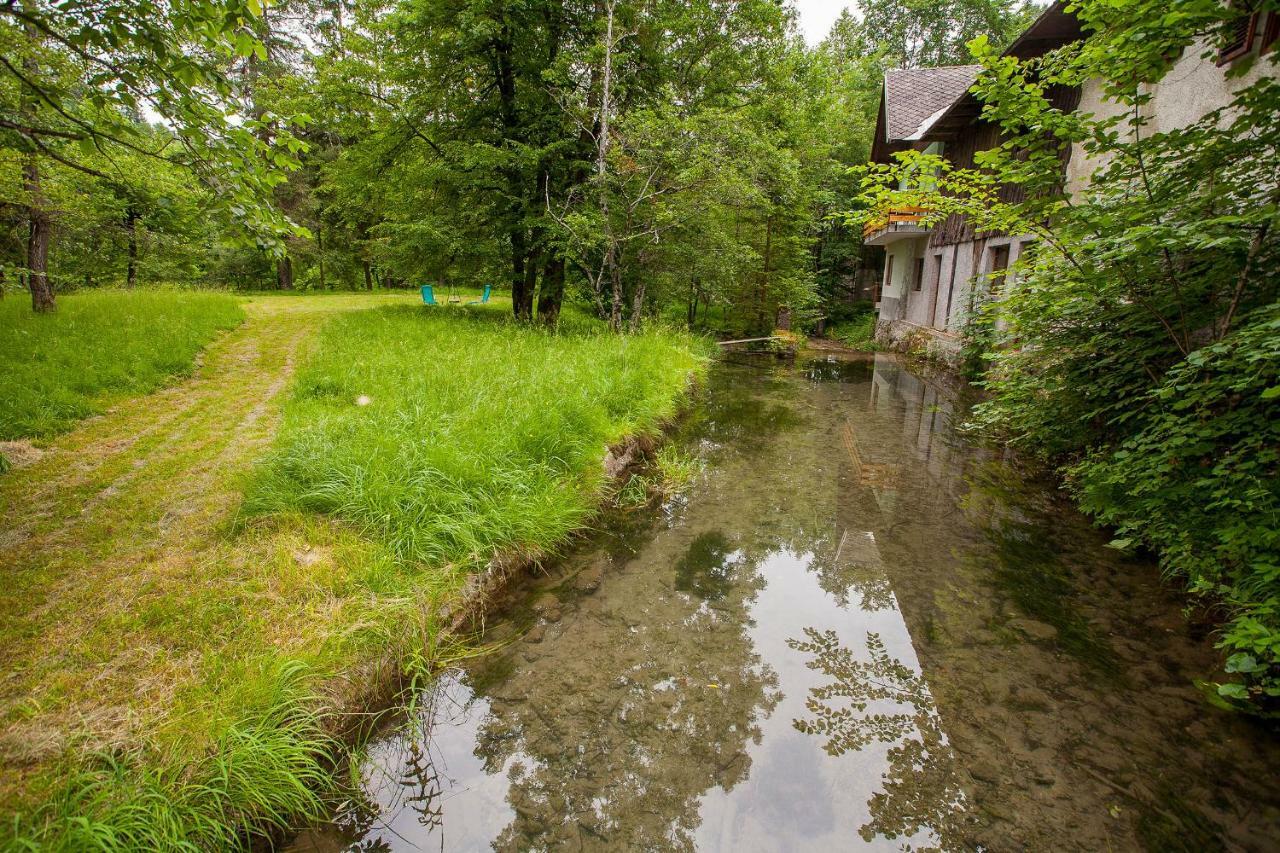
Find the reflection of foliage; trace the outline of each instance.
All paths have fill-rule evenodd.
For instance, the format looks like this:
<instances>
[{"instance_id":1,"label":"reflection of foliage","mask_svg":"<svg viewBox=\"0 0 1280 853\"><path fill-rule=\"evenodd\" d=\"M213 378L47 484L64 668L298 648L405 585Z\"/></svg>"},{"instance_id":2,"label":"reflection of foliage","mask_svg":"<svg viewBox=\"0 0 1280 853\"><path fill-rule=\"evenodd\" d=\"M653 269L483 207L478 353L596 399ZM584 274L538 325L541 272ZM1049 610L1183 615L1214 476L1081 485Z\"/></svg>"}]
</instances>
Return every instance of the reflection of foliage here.
<instances>
[{"instance_id":1,"label":"reflection of foliage","mask_svg":"<svg viewBox=\"0 0 1280 853\"><path fill-rule=\"evenodd\" d=\"M1105 673L1114 673L1116 669L1114 654L1105 641L1094 632L1089 623L1073 606L1075 591L1044 528L1028 523L994 524L987 532L995 560L992 577L995 584L1009 595L1023 613L1057 628L1056 646L1064 652Z\"/></svg>"},{"instance_id":2,"label":"reflection of foliage","mask_svg":"<svg viewBox=\"0 0 1280 853\"><path fill-rule=\"evenodd\" d=\"M443 791L439 774L421 741L415 739L410 743L399 782L402 790L406 792L404 803L416 813L420 824L428 829L443 828L443 816L441 800Z\"/></svg>"},{"instance_id":3,"label":"reflection of foliage","mask_svg":"<svg viewBox=\"0 0 1280 853\"><path fill-rule=\"evenodd\" d=\"M734 572L739 560L725 535L717 530L699 535L677 563L675 587L679 591L689 592L705 600L716 601L724 597L732 585Z\"/></svg>"},{"instance_id":4,"label":"reflection of foliage","mask_svg":"<svg viewBox=\"0 0 1280 853\"><path fill-rule=\"evenodd\" d=\"M948 744L923 677L888 653L878 634L868 633L866 643L869 660L861 660L839 642L834 632L806 628L807 641L789 640L791 648L815 655L807 666L830 677L831 683L811 689L806 705L814 719L793 721L798 731L825 736L824 749L833 756L864 748L873 742L894 743L888 752L889 768L883 779L883 790L875 794L869 804L872 820L859 831L864 839L910 837L928 828L941 837L943 848L956 846L950 842L960 832L964 818L963 795L957 783L955 758ZM875 703L889 703L895 711L864 713Z\"/></svg>"},{"instance_id":5,"label":"reflection of foliage","mask_svg":"<svg viewBox=\"0 0 1280 853\"><path fill-rule=\"evenodd\" d=\"M824 750L835 757L852 750L860 750L873 741L890 742L903 738L915 728L911 713L879 714L862 714L871 702L884 701L912 704L918 712L926 710L932 705L922 680L908 667L889 655L878 635L873 633L867 635L868 662L860 660L847 648L840 645L835 632L805 628L809 641L789 640L788 644L796 650L815 654L815 659L806 665L832 678L832 683L811 690L806 706L817 718L810 720L795 720L794 725L800 732L825 736ZM828 704L833 700L844 700L839 707Z\"/></svg>"},{"instance_id":6,"label":"reflection of foliage","mask_svg":"<svg viewBox=\"0 0 1280 853\"><path fill-rule=\"evenodd\" d=\"M477 732L475 752L489 774L506 773L511 784L506 795L514 816L493 842L494 849L548 850L567 847L693 850L700 796L713 786L731 790L751 772L746 743L760 736L758 721L768 716L779 700L776 674L756 655L742 622L723 615L742 612L764 582L752 561L732 557L725 534L709 533L699 538L688 566L689 586L701 594L723 599L714 611L694 596L669 594L670 575L658 572L629 572L616 577L609 593L585 601L570 644L546 641L525 649L525 661L485 695L490 707ZM636 633L633 607L607 607L608 601L646 601L645 631Z\"/></svg>"},{"instance_id":7,"label":"reflection of foliage","mask_svg":"<svg viewBox=\"0 0 1280 853\"><path fill-rule=\"evenodd\" d=\"M803 365L803 375L811 381L836 381L852 383L862 383L871 381L875 367L875 362L867 358L848 359L827 358L829 359L811 359Z\"/></svg>"},{"instance_id":8,"label":"reflection of foliage","mask_svg":"<svg viewBox=\"0 0 1280 853\"><path fill-rule=\"evenodd\" d=\"M1114 652L1076 607L1077 590L1061 555L1072 547L1054 532L1061 528L1062 520L1056 506L1046 500L1044 490L1033 488L1012 466L992 464L974 469L967 478L970 490L963 501L970 517L979 520L987 544L966 558L986 571L990 564L990 580L998 589L1008 595L1021 612L1058 630L1054 645L1063 652L1109 676L1118 673Z\"/></svg>"},{"instance_id":9,"label":"reflection of foliage","mask_svg":"<svg viewBox=\"0 0 1280 853\"><path fill-rule=\"evenodd\" d=\"M853 592L859 596L858 609L865 612L897 609L892 584L886 575L883 565L879 560L838 560L838 553L835 558L816 554L808 569L814 573L818 584L840 607L848 607Z\"/></svg>"},{"instance_id":10,"label":"reflection of foliage","mask_svg":"<svg viewBox=\"0 0 1280 853\"><path fill-rule=\"evenodd\" d=\"M806 422L804 416L785 401L785 396L773 401L758 395L759 383L733 385L727 384L733 377L733 371L725 371L723 380L726 384L715 389L706 402L684 425L684 432L695 435L718 444L731 444L743 450L758 449L779 433L794 429Z\"/></svg>"}]
</instances>

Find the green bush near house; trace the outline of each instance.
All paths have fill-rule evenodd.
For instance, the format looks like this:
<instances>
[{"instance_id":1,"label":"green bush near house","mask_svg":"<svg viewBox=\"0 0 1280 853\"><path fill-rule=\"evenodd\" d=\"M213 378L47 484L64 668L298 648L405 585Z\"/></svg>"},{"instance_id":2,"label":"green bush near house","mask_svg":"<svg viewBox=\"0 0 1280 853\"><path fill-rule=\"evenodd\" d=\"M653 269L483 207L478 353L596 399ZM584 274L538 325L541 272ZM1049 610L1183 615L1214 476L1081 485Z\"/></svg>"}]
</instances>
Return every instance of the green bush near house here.
<instances>
[{"instance_id":1,"label":"green bush near house","mask_svg":"<svg viewBox=\"0 0 1280 853\"><path fill-rule=\"evenodd\" d=\"M100 412L114 400L150 392L191 371L197 354L218 332L239 325L245 315L234 297L220 293L105 290L61 295L56 313L44 315L34 313L27 298L7 298L0 302L0 440L50 437L69 429L79 420Z\"/></svg>"},{"instance_id":2,"label":"green bush near house","mask_svg":"<svg viewBox=\"0 0 1280 853\"><path fill-rule=\"evenodd\" d=\"M1238 678L1218 688L1221 695L1233 700L1253 700L1259 707L1274 707L1280 697L1280 680L1274 670L1280 658L1280 416L1280 306L1272 305L1257 312L1231 336L1194 353L1170 371L1150 396L1150 408L1135 420L1135 433L1115 447L1095 452L1070 469L1070 479L1084 509L1116 528L1119 547L1141 544L1160 553L1165 570L1185 580L1193 594L1224 602L1231 614L1219 642L1228 653L1227 672Z\"/></svg>"},{"instance_id":3,"label":"green bush near house","mask_svg":"<svg viewBox=\"0 0 1280 853\"><path fill-rule=\"evenodd\" d=\"M842 310L838 313L834 312L830 318L831 323L827 331L827 337L855 349L871 352L883 349L875 340L876 318L873 302L861 302L841 306Z\"/></svg>"}]
</instances>

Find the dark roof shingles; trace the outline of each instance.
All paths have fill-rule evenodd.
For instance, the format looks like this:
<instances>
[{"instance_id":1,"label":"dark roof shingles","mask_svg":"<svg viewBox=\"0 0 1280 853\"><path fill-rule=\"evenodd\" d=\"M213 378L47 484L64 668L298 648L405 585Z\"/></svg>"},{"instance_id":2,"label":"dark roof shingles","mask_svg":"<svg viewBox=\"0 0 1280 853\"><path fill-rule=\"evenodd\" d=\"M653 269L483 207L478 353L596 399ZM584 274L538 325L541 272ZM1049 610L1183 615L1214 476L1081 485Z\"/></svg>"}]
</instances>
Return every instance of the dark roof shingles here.
<instances>
[{"instance_id":1,"label":"dark roof shingles","mask_svg":"<svg viewBox=\"0 0 1280 853\"><path fill-rule=\"evenodd\" d=\"M972 85L981 69L980 65L964 65L914 69L890 69L885 76L885 142L894 142L919 138L926 127L922 127L928 120L937 118Z\"/></svg>"}]
</instances>

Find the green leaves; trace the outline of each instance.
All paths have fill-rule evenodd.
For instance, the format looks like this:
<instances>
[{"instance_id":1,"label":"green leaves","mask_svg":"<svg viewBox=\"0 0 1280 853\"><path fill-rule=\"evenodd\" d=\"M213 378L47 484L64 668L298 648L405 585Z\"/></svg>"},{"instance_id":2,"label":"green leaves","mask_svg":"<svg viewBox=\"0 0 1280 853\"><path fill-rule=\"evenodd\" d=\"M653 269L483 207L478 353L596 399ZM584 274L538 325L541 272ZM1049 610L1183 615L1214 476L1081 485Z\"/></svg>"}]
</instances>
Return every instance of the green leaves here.
<instances>
[{"instance_id":1,"label":"green leaves","mask_svg":"<svg viewBox=\"0 0 1280 853\"><path fill-rule=\"evenodd\" d=\"M10 84L0 88L0 116L7 116L18 145L46 156L53 163L127 187L136 177L125 163L135 157L150 158L161 169L176 163L214 190L210 200L226 214L233 204L254 214L240 219L261 239L274 240L291 231L289 223L271 208L272 170L296 168L296 159L272 156L273 143L292 150L293 138L281 121L271 139L238 134L238 112L227 100L231 92L222 61L228 57L266 57L265 46L243 23L262 16L264 6L256 0L206 0L164 3L153 0L105 0L96 3L10 4L0 7L0 38L11 61L0 73ZM139 121L140 114L158 117L170 138L158 139L154 129Z\"/></svg>"},{"instance_id":2,"label":"green leaves","mask_svg":"<svg viewBox=\"0 0 1280 853\"><path fill-rule=\"evenodd\" d=\"M1025 63L999 54L985 39L970 44L985 70L974 87L986 120L1000 125L1003 140L966 170L911 152L892 165L864 169L862 206L848 218L863 222L888 204L930 207L932 222L958 213L977 230L1037 236L1037 251L1016 272L997 303L976 298L965 349L993 397L977 408L974 420L1010 444L1059 464L1082 507L1117 532L1111 546L1124 550L1142 547L1158 554L1165 572L1226 614L1218 641L1238 682L1220 686L1220 695L1260 713L1276 710L1280 686L1280 376L1280 220L1274 175L1280 174L1280 84L1272 74L1238 90L1230 105L1162 134L1130 118L1149 108L1150 96L1134 81L1157 81L1194 39L1236 13L1211 0L1193 0L1174 9L1153 0L1086 1L1074 5L1092 37ZM1053 88L1087 82L1098 85L1123 109L1097 117L1055 105ZM1070 147L1097 165L1090 186L1069 199L1062 185L1062 153ZM1020 186L1022 201L1006 202L1000 187Z\"/></svg>"}]
</instances>

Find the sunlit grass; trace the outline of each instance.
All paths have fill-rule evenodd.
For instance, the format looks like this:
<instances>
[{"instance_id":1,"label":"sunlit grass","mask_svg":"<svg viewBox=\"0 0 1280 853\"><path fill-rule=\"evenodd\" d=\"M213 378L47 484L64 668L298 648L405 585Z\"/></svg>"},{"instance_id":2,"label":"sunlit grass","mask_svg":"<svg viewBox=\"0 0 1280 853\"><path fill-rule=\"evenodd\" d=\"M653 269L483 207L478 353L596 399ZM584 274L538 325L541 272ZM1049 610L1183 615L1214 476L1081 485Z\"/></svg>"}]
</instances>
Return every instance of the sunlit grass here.
<instances>
[{"instance_id":1,"label":"sunlit grass","mask_svg":"<svg viewBox=\"0 0 1280 853\"><path fill-rule=\"evenodd\" d=\"M237 326L245 316L234 297L224 294L172 291L94 291L61 296L55 314L34 315L26 298L7 298L0 302L0 440L48 437L69 429L76 421L101 411L114 400L151 391L191 371L197 353L219 331Z\"/></svg>"}]
</instances>

